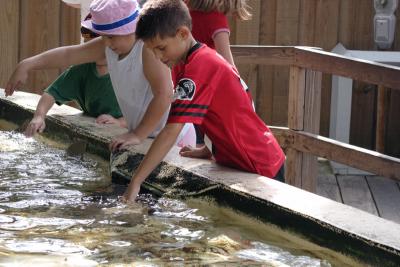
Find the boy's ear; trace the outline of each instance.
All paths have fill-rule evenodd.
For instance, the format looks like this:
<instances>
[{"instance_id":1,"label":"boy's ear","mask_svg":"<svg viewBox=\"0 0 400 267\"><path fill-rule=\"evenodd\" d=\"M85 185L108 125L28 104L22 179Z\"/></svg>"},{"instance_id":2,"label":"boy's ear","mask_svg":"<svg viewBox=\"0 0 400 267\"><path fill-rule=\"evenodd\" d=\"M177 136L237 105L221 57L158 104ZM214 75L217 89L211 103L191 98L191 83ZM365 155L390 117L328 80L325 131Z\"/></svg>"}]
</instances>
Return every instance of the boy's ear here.
<instances>
[{"instance_id":1,"label":"boy's ear","mask_svg":"<svg viewBox=\"0 0 400 267\"><path fill-rule=\"evenodd\" d=\"M191 32L188 27L184 26L180 26L182 27L179 27L177 31L177 35L178 37L184 39L182 40L186 40L190 36Z\"/></svg>"}]
</instances>

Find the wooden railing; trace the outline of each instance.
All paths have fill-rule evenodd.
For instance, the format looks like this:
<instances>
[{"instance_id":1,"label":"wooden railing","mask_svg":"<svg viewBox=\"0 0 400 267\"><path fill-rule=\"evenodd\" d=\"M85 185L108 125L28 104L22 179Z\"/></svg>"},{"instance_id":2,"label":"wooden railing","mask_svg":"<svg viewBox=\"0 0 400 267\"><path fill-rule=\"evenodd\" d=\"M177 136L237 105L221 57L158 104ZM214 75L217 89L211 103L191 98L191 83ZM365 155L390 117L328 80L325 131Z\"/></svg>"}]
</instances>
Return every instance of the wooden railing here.
<instances>
[{"instance_id":1,"label":"wooden railing","mask_svg":"<svg viewBox=\"0 0 400 267\"><path fill-rule=\"evenodd\" d=\"M232 46L232 50L236 64L252 64L282 66L290 66L289 79L288 117L288 128L282 127L270 127L280 143L286 150L287 156L285 179L287 183L312 192L316 190L317 162L317 157L321 157L376 174L394 179L400 180L400 159L388 156L380 153L344 143L318 135L319 133L321 97L321 81L322 73L341 76L368 83L377 85L382 88L400 89L400 68L368 61L351 58L323 51L317 48L307 47L252 46Z\"/></svg>"}]
</instances>

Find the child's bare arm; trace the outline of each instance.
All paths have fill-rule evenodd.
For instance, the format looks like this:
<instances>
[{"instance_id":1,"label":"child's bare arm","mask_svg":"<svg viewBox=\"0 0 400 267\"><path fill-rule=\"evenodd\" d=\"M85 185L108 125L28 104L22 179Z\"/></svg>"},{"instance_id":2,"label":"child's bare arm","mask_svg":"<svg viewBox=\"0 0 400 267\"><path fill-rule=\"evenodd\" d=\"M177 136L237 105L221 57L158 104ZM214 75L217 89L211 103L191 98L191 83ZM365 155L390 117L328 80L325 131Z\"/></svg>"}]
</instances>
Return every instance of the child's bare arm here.
<instances>
[{"instance_id":1,"label":"child's bare arm","mask_svg":"<svg viewBox=\"0 0 400 267\"><path fill-rule=\"evenodd\" d=\"M27 137L32 137L35 133L40 132L40 133L44 131L45 127L45 119L46 115L50 108L54 105L55 101L54 97L47 93L43 93L42 97L40 99L38 104L33 118L28 125L24 133Z\"/></svg>"},{"instance_id":2,"label":"child's bare arm","mask_svg":"<svg viewBox=\"0 0 400 267\"><path fill-rule=\"evenodd\" d=\"M12 95L14 91L23 85L26 81L28 77L29 71L66 67L75 64L80 64L89 62L93 62L97 60L104 59L105 55L105 48L104 43L101 38L97 38L89 42L83 44L77 45L60 47L46 51L42 53L23 60L19 63L11 76L5 88L6 95Z\"/></svg>"},{"instance_id":3,"label":"child's bare arm","mask_svg":"<svg viewBox=\"0 0 400 267\"><path fill-rule=\"evenodd\" d=\"M182 129L184 125L183 123L170 123L166 125L153 142L146 155L140 165L136 170L126 191L123 198L127 201L134 201L139 193L140 187L143 182L148 176L157 166L163 159L175 143L178 136Z\"/></svg>"},{"instance_id":4,"label":"child's bare arm","mask_svg":"<svg viewBox=\"0 0 400 267\"><path fill-rule=\"evenodd\" d=\"M214 43L215 45L216 51L232 65L235 66L232 54L230 48L229 33L224 31L216 34L213 38Z\"/></svg>"},{"instance_id":5,"label":"child's bare arm","mask_svg":"<svg viewBox=\"0 0 400 267\"><path fill-rule=\"evenodd\" d=\"M153 97L149 105L141 122L134 131L140 140L147 138L156 127L163 115L167 110L172 100L173 88L170 71L162 62L158 60L152 52L145 47L143 50L143 69L145 77L149 82L152 89Z\"/></svg>"}]
</instances>

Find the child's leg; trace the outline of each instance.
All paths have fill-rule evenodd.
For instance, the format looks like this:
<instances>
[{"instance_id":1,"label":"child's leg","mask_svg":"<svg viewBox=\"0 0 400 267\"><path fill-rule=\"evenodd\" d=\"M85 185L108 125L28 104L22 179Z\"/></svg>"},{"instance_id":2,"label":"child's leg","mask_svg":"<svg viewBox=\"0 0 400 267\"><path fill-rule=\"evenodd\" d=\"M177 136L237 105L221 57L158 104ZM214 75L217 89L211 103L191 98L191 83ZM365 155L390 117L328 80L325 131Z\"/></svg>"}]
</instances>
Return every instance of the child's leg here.
<instances>
[{"instance_id":1,"label":"child's leg","mask_svg":"<svg viewBox=\"0 0 400 267\"><path fill-rule=\"evenodd\" d=\"M194 125L194 127L196 134L196 147L201 147L205 145L204 137L204 133L203 133L198 125Z\"/></svg>"},{"instance_id":2,"label":"child's leg","mask_svg":"<svg viewBox=\"0 0 400 267\"><path fill-rule=\"evenodd\" d=\"M285 175L284 164L282 164L282 166L279 170L277 174L272 178L274 179L281 182L285 183Z\"/></svg>"}]
</instances>

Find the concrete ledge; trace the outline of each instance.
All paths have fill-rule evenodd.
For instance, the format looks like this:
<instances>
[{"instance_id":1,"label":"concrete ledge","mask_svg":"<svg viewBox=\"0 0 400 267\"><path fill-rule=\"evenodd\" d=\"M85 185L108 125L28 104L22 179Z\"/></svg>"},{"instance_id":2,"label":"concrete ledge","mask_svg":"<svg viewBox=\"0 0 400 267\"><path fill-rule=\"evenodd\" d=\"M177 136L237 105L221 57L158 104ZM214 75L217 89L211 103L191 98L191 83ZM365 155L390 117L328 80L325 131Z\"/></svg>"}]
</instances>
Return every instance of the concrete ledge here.
<instances>
[{"instance_id":1,"label":"concrete ledge","mask_svg":"<svg viewBox=\"0 0 400 267\"><path fill-rule=\"evenodd\" d=\"M398 266L400 262L400 225L362 211L296 188L264 177L219 166L207 160L190 159L177 156L178 148L174 148L146 182L144 188L156 194L165 194L177 197L206 197L214 199L219 204L228 206L266 222L275 224L283 229L294 232L315 243L357 258L364 262L380 266ZM88 143L89 152L95 153L107 158L109 154L107 147L109 142L114 135L124 132L124 129L113 126L95 124L94 119L85 116L75 109L69 107L53 108L46 122L47 126L45 133L57 138L67 141L77 139ZM4 93L0 88L0 119L5 119L18 123L31 118L39 96L20 92L9 98L4 98ZM137 167L151 143L150 139L130 150L116 153L111 156L111 168L113 180L120 183L128 183L133 170Z\"/></svg>"}]
</instances>

